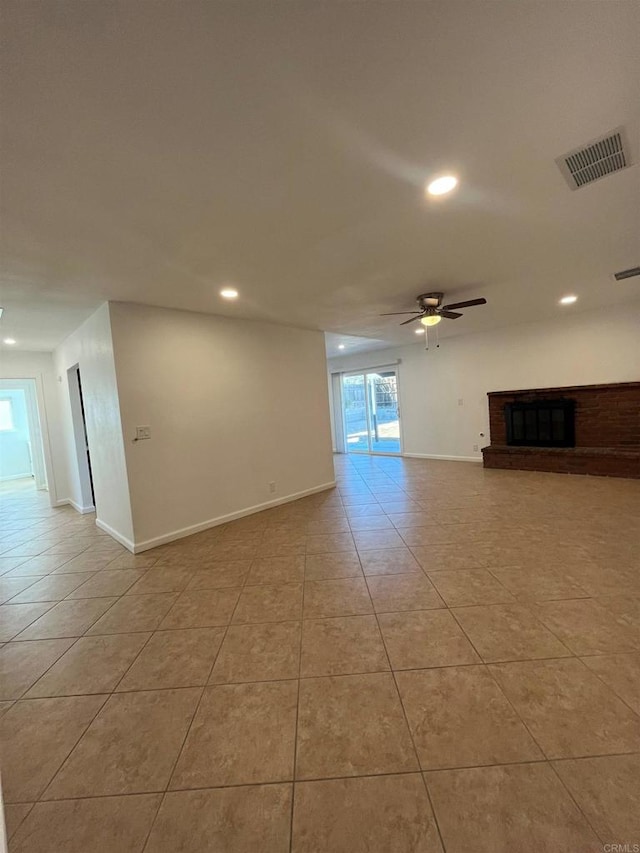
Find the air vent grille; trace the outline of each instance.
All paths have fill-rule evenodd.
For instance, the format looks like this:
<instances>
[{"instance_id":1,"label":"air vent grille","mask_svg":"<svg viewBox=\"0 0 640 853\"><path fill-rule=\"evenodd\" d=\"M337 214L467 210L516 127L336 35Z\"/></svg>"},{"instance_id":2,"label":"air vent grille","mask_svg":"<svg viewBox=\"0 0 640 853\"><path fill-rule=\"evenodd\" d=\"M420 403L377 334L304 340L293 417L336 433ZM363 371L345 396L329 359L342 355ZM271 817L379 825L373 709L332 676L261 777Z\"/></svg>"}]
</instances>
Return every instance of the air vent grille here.
<instances>
[{"instance_id":1,"label":"air vent grille","mask_svg":"<svg viewBox=\"0 0 640 853\"><path fill-rule=\"evenodd\" d=\"M632 166L625 131L622 127L583 147L574 150L555 160L570 188L575 190L625 168Z\"/></svg>"}]
</instances>

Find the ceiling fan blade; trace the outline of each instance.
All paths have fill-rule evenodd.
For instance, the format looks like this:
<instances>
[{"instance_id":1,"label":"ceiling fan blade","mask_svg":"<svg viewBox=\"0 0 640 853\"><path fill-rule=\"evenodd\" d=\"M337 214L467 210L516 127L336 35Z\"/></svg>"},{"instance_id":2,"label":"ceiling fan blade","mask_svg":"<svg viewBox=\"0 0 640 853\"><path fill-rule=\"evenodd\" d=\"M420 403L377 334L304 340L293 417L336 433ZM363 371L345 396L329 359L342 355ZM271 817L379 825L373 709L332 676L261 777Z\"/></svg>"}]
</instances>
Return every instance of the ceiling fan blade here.
<instances>
[{"instance_id":1,"label":"ceiling fan blade","mask_svg":"<svg viewBox=\"0 0 640 853\"><path fill-rule=\"evenodd\" d=\"M441 310L437 312L441 316L450 319L456 319L464 315L460 313L447 311L445 310Z\"/></svg>"},{"instance_id":2,"label":"ceiling fan blade","mask_svg":"<svg viewBox=\"0 0 640 853\"><path fill-rule=\"evenodd\" d=\"M450 304L442 306L443 310L452 310L478 305L486 304L487 300L484 298L480 298L476 299L470 300Z\"/></svg>"},{"instance_id":3,"label":"ceiling fan blade","mask_svg":"<svg viewBox=\"0 0 640 853\"><path fill-rule=\"evenodd\" d=\"M417 311L409 311L407 312L390 312L381 314L378 316L393 316L407 314L419 314L423 312Z\"/></svg>"},{"instance_id":4,"label":"ceiling fan blade","mask_svg":"<svg viewBox=\"0 0 640 853\"><path fill-rule=\"evenodd\" d=\"M407 321L403 321L400 325L405 325L419 319L423 314L421 313L417 316L413 317Z\"/></svg>"}]
</instances>

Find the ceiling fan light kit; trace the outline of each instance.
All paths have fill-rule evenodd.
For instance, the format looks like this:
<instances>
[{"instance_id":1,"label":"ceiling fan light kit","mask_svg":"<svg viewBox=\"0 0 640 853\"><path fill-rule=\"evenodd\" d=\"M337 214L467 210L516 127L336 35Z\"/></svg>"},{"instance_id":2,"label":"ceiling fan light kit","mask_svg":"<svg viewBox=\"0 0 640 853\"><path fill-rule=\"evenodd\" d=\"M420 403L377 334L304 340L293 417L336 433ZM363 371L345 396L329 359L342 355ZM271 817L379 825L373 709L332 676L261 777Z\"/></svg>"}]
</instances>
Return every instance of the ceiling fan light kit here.
<instances>
[{"instance_id":1,"label":"ceiling fan light kit","mask_svg":"<svg viewBox=\"0 0 640 853\"><path fill-rule=\"evenodd\" d=\"M444 293L440 292L433 292L419 295L416 299L419 310L406 312L388 312L379 316L396 316L410 314L415 315L399 324L406 325L418 320L425 328L426 333L429 327L437 326L443 318L450 319L457 319L463 316L457 309L487 304L487 299L479 298L443 305ZM428 349L428 335L425 335L425 348Z\"/></svg>"}]
</instances>

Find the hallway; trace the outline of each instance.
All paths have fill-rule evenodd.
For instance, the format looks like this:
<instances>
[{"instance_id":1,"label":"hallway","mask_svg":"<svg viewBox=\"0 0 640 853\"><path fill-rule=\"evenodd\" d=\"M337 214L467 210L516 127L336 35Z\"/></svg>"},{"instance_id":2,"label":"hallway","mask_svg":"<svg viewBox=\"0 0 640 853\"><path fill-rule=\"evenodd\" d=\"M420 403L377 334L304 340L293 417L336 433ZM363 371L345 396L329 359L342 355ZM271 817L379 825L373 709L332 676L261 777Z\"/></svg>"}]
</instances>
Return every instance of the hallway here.
<instances>
[{"instance_id":1,"label":"hallway","mask_svg":"<svg viewBox=\"0 0 640 853\"><path fill-rule=\"evenodd\" d=\"M602 844L640 841L638 783L640 776L640 488L636 481L485 470L475 464L382 457L337 456L338 487L134 556L96 528L94 515L49 507L46 493L24 488L2 490L0 516L2 779L11 853L206 853L216 851L275 853L424 853L602 851Z\"/></svg>"}]
</instances>

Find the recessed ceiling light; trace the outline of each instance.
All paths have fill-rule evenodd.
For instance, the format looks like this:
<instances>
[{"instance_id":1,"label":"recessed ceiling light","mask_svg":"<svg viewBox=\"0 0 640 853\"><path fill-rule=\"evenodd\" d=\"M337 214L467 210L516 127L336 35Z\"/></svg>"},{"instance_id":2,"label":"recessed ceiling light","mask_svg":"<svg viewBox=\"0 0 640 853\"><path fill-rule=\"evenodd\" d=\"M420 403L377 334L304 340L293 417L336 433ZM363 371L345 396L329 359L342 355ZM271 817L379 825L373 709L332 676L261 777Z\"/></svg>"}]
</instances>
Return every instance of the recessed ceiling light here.
<instances>
[{"instance_id":1,"label":"recessed ceiling light","mask_svg":"<svg viewBox=\"0 0 640 853\"><path fill-rule=\"evenodd\" d=\"M225 288L220 291L221 296L226 299L236 299L239 295L237 290L233 288Z\"/></svg>"},{"instance_id":2,"label":"recessed ceiling light","mask_svg":"<svg viewBox=\"0 0 640 853\"><path fill-rule=\"evenodd\" d=\"M16 344L16 340L12 338L5 338L3 342L8 345L14 345Z\"/></svg>"},{"instance_id":3,"label":"recessed ceiling light","mask_svg":"<svg viewBox=\"0 0 640 853\"><path fill-rule=\"evenodd\" d=\"M420 328L415 330L415 334L420 335L425 334L425 330L424 328Z\"/></svg>"},{"instance_id":4,"label":"recessed ceiling light","mask_svg":"<svg viewBox=\"0 0 640 853\"><path fill-rule=\"evenodd\" d=\"M338 349L343 350L345 349L345 345L343 344L339 344L338 347Z\"/></svg>"},{"instance_id":5,"label":"recessed ceiling light","mask_svg":"<svg viewBox=\"0 0 640 853\"><path fill-rule=\"evenodd\" d=\"M427 186L427 194L438 196L451 192L458 184L458 179L452 175L443 175L429 182Z\"/></svg>"},{"instance_id":6,"label":"recessed ceiling light","mask_svg":"<svg viewBox=\"0 0 640 853\"><path fill-rule=\"evenodd\" d=\"M560 300L560 304L565 305L567 305L572 304L576 302L578 298L576 295L569 295L562 297Z\"/></svg>"}]
</instances>

